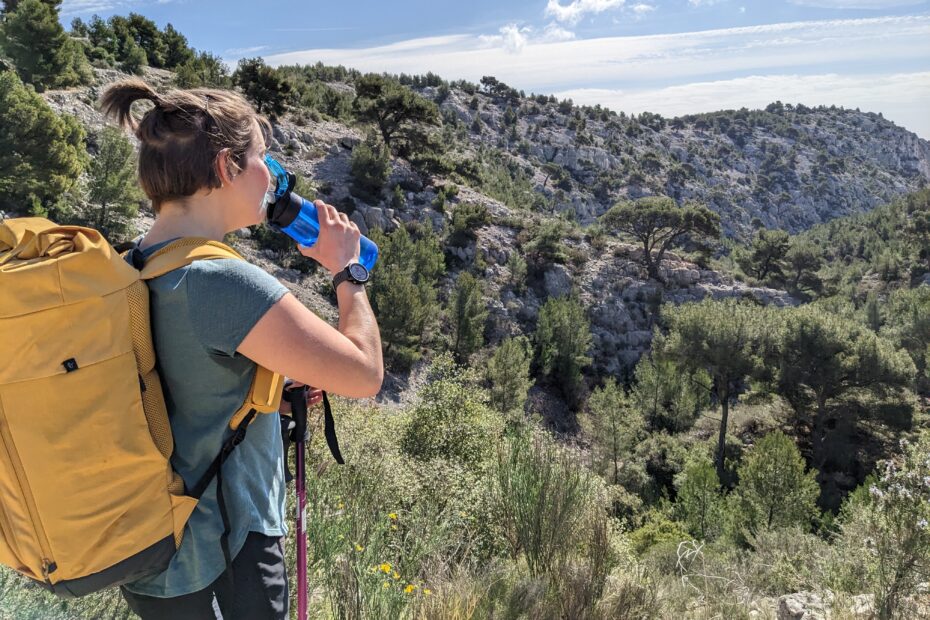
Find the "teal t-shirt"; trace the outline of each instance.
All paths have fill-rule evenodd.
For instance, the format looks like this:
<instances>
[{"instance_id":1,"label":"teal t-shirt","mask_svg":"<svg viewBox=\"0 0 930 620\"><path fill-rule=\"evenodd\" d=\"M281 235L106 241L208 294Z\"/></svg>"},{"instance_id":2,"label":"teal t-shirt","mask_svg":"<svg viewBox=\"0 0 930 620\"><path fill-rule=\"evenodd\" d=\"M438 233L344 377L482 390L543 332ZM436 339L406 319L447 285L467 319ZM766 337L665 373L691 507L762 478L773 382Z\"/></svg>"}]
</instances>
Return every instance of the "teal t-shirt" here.
<instances>
[{"instance_id":1,"label":"teal t-shirt","mask_svg":"<svg viewBox=\"0 0 930 620\"><path fill-rule=\"evenodd\" d=\"M237 259L199 260L149 281L151 320L155 350L175 445L171 462L189 489L196 485L231 434L227 422L244 401L258 366L235 350L264 313L288 291L280 282L257 266ZM229 548L234 558L251 530L270 536L286 536L284 462L279 413L257 415L248 428L245 440L234 450L223 466L224 497L230 521ZM216 499L216 478L206 489L186 525L182 542L166 571L125 585L133 593L163 598L189 594L207 587L226 569L220 541L224 527ZM171 240L144 249L146 258Z\"/></svg>"}]
</instances>

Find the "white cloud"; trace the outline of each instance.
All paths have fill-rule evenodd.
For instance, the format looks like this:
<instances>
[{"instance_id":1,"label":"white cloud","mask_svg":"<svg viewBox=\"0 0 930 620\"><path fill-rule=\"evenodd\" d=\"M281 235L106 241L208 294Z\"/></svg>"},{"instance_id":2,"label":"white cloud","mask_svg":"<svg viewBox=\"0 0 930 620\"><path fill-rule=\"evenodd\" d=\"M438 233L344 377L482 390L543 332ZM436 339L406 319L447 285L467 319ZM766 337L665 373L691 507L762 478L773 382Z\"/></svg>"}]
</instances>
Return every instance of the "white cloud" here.
<instances>
[{"instance_id":1,"label":"white cloud","mask_svg":"<svg viewBox=\"0 0 930 620\"><path fill-rule=\"evenodd\" d=\"M791 4L824 8L847 9L883 9L895 7L922 4L926 0L788 0Z\"/></svg>"},{"instance_id":2,"label":"white cloud","mask_svg":"<svg viewBox=\"0 0 930 620\"><path fill-rule=\"evenodd\" d=\"M90 14L110 11L116 9L133 7L144 4L166 4L176 1L173 0L76 0L64 0L59 8L61 16L71 15Z\"/></svg>"},{"instance_id":3,"label":"white cloud","mask_svg":"<svg viewBox=\"0 0 930 620\"><path fill-rule=\"evenodd\" d=\"M574 33L563 28L554 23L550 23L546 27L540 40L546 42L554 42L571 40L575 38L575 34Z\"/></svg>"},{"instance_id":4,"label":"white cloud","mask_svg":"<svg viewBox=\"0 0 930 620\"><path fill-rule=\"evenodd\" d=\"M769 75L816 75L838 73L838 67L851 67L850 72L874 72L877 76L900 73L904 62L912 72L930 67L930 15L784 23L684 33L568 40L546 40L544 33L516 31L526 37L518 55L505 48L503 33L487 39L465 34L409 40L381 47L349 49L320 49L267 56L271 65L312 63L341 64L365 71L418 74L431 71L448 79L467 79L475 82L488 73L518 89L545 94L594 86L606 89L642 90L647 84L657 92L666 87ZM727 99L718 100L716 108L734 107ZM883 93L892 104L899 94L891 91ZM890 115L884 108L872 108Z\"/></svg>"},{"instance_id":5,"label":"white cloud","mask_svg":"<svg viewBox=\"0 0 930 620\"><path fill-rule=\"evenodd\" d=\"M234 48L225 50L224 54L228 56L245 56L250 55L270 48L266 45L257 46L240 48Z\"/></svg>"},{"instance_id":6,"label":"white cloud","mask_svg":"<svg viewBox=\"0 0 930 620\"><path fill-rule=\"evenodd\" d=\"M688 0L689 4L696 7L711 6L727 0Z\"/></svg>"},{"instance_id":7,"label":"white cloud","mask_svg":"<svg viewBox=\"0 0 930 620\"><path fill-rule=\"evenodd\" d=\"M549 0L545 9L545 16L552 17L560 22L565 22L572 25L576 24L587 14L591 13L595 14L624 6L625 0L573 0L566 6L561 5L560 0Z\"/></svg>"},{"instance_id":8,"label":"white cloud","mask_svg":"<svg viewBox=\"0 0 930 620\"><path fill-rule=\"evenodd\" d=\"M639 17L643 16L656 10L656 6L643 3L639 3L630 7L630 9L633 13Z\"/></svg>"},{"instance_id":9,"label":"white cloud","mask_svg":"<svg viewBox=\"0 0 930 620\"><path fill-rule=\"evenodd\" d=\"M892 121L930 140L930 117L926 113L926 106L930 98L930 71L887 75L841 75L833 74L811 75L757 75L726 80L690 83L654 89L573 89L555 93L558 98L571 98L575 103L591 105L598 103L616 111L635 113L646 111L672 116L744 107L757 109L777 100L787 103L802 103L809 106L834 105L881 113Z\"/></svg>"}]
</instances>

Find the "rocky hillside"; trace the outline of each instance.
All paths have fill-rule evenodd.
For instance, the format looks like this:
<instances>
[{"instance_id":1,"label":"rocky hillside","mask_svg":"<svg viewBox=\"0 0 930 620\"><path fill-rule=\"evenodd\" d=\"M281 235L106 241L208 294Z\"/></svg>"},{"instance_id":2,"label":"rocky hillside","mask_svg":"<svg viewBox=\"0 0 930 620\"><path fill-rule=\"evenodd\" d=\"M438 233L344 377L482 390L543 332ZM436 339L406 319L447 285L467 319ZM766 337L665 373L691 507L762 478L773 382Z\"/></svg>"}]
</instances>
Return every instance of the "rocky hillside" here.
<instances>
[{"instance_id":1,"label":"rocky hillside","mask_svg":"<svg viewBox=\"0 0 930 620\"><path fill-rule=\"evenodd\" d=\"M768 228L780 228L795 232L833 218L867 210L930 183L930 143L876 114L831 107L812 108L773 103L764 110L726 111L667 119L647 112L634 118L597 108L579 108L544 97L511 99L478 92L472 95L460 90L428 87L420 92L440 102L445 120L455 119L468 131L460 132L473 149L500 147L527 170L535 190L543 192L556 211L574 211L584 225L621 199L661 193L682 201L697 200L719 213L727 235L744 237L752 231L751 222L756 217Z\"/></svg>"},{"instance_id":2,"label":"rocky hillside","mask_svg":"<svg viewBox=\"0 0 930 620\"><path fill-rule=\"evenodd\" d=\"M537 194L553 199L559 210L574 209L583 225L621 196L635 196L651 191L668 193L682 199L704 200L721 211L730 230L744 230L755 216L767 224L798 228L851 211L862 210L930 180L930 144L876 116L849 111L776 108L748 114L758 121L745 136L721 129L726 112L664 121L656 117L635 120L601 112L601 116L578 121L579 110L559 111L559 104L523 99L516 109L517 142L508 141L503 119L509 106L489 95L477 94L478 111L467 92L451 89L440 104L448 125L453 114L465 121L477 113L482 119L480 133L459 126L456 130L478 159L500 146L530 177ZM457 204L466 202L487 205L493 223L479 229L474 244L445 247L450 267L440 300L446 300L459 270L483 258L486 297L491 310L486 341L491 346L507 335L533 332L539 309L548 297L575 291L588 308L593 337L591 377L626 374L649 346L656 310L663 301L683 302L710 297L748 296L777 305L797 303L783 291L748 286L727 275L709 270L672 253L662 264L666 285L648 280L638 259L639 248L613 237L597 248L579 227L564 241L575 258L566 265L553 264L525 289L516 290L509 282L508 256L518 249L517 235L533 221L552 216L513 207L464 184L441 211L432 206L438 190L401 160L394 160L388 187L405 187L403 204L367 204L349 194L351 150L363 137L360 129L327 120L294 123L286 118L275 125L273 152L284 164L312 181L322 198L347 210L365 235L372 226L391 231L408 221L430 221L435 231L443 232ZM279 267L274 251L252 247L246 230L241 231L246 252L324 316L331 313L321 295L320 276ZM44 97L57 111L76 115L91 131L105 122L92 105L103 85L121 75L112 71L98 71L98 84L88 89L47 92ZM606 174L623 181L599 199L599 184ZM171 82L170 73L149 69L146 78L163 86ZM394 390L386 383L384 399L397 400L403 387L399 378ZM784 193L791 198L789 207L772 202ZM562 176L548 163L561 166L568 174ZM634 171L640 171L637 183L630 183ZM550 177L559 177L559 188Z\"/></svg>"}]
</instances>

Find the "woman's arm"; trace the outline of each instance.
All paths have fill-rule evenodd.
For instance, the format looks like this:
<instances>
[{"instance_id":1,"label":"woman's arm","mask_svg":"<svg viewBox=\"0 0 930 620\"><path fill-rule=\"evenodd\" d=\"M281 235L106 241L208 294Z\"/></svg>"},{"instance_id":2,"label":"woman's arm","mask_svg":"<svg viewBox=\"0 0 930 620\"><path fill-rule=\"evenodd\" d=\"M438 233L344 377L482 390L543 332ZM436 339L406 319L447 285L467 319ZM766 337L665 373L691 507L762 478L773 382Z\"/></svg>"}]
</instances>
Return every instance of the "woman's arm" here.
<instances>
[{"instance_id":1,"label":"woman's arm","mask_svg":"<svg viewBox=\"0 0 930 620\"><path fill-rule=\"evenodd\" d=\"M264 314L237 348L238 352L268 369L324 391L352 398L367 398L378 394L383 381L383 362L379 329L363 286L345 280L336 290L339 310L339 326L337 330L304 306L292 294L287 293Z\"/></svg>"}]
</instances>

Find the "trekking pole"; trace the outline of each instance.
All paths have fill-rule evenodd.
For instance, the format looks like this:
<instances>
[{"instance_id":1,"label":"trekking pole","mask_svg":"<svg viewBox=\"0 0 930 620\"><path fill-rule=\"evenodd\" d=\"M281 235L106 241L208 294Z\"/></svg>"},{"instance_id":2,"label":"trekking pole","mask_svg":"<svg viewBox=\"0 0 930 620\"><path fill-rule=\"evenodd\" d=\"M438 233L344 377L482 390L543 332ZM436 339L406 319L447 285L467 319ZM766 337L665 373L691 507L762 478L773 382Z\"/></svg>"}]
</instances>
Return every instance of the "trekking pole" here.
<instances>
[{"instance_id":1,"label":"trekking pole","mask_svg":"<svg viewBox=\"0 0 930 620\"><path fill-rule=\"evenodd\" d=\"M286 398L291 404L294 425L291 436L296 445L295 463L296 471L296 489L298 502L296 518L297 561L298 603L298 620L306 620L307 614L308 579L307 574L307 544L305 530L306 507L305 470L305 444L307 432L307 402L308 386L300 386L286 391Z\"/></svg>"}]
</instances>

